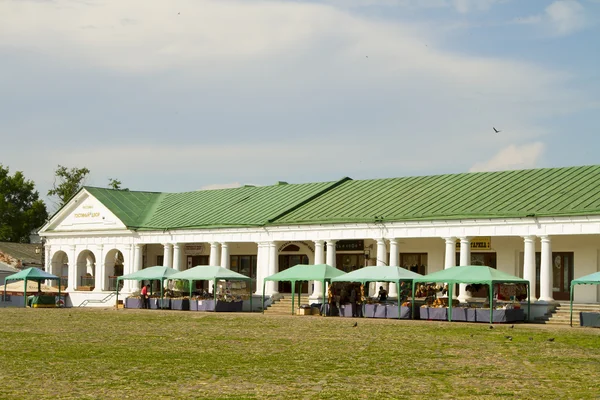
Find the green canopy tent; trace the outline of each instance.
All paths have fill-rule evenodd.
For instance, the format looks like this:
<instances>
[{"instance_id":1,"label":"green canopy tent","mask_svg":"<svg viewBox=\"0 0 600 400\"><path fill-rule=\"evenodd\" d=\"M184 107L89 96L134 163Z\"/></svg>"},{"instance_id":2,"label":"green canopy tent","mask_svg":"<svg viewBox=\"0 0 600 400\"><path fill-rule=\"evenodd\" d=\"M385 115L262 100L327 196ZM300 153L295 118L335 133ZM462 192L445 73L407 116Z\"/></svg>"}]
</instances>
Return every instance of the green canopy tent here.
<instances>
[{"instance_id":1,"label":"green canopy tent","mask_svg":"<svg viewBox=\"0 0 600 400\"><path fill-rule=\"evenodd\" d=\"M334 278L345 274L345 272L326 264L319 264L313 265L299 264L265 278L263 284L263 292L262 296L263 312L264 314L265 287L267 281L290 281L292 285L292 314L294 314L294 299L296 282L309 281L320 281L323 285L323 299L325 299L325 283L329 282ZM300 301L300 296L298 300Z\"/></svg>"},{"instance_id":2,"label":"green canopy tent","mask_svg":"<svg viewBox=\"0 0 600 400\"><path fill-rule=\"evenodd\" d=\"M219 280L238 280L251 282L252 278L219 266L203 266L201 265L169 276L168 279L173 280L187 280L190 284L190 299L192 295L192 282L205 280L213 282L213 292L215 303L216 305L216 282ZM252 312L252 292L250 298L250 309Z\"/></svg>"},{"instance_id":3,"label":"green canopy tent","mask_svg":"<svg viewBox=\"0 0 600 400\"><path fill-rule=\"evenodd\" d=\"M160 288L161 296L161 300L163 297L163 282L170 276L180 271L178 271L172 268L164 266L152 266L127 275L124 275L117 278L116 299L116 304L118 304L119 281L124 280L130 280L141 281L148 280L150 281L155 280L161 282Z\"/></svg>"},{"instance_id":4,"label":"green canopy tent","mask_svg":"<svg viewBox=\"0 0 600 400\"><path fill-rule=\"evenodd\" d=\"M474 284L487 284L489 288L490 314L490 323L493 323L493 311L492 307L493 301L493 285L497 283L515 283L527 285L528 310L527 315L530 320L530 301L529 297L530 290L529 281L497 270L487 266L456 266L426 275L422 278L414 279L412 289L414 294L416 283L443 282L447 283L449 288L448 296L451 300L453 296L453 288L455 284L467 283ZM448 315L448 319L452 321L452 301L449 301ZM412 310L414 314L414 298L413 296L412 306Z\"/></svg>"},{"instance_id":5,"label":"green canopy tent","mask_svg":"<svg viewBox=\"0 0 600 400\"><path fill-rule=\"evenodd\" d=\"M419 274L397 266L368 266L331 279L331 282L358 282L364 285L369 282L389 282L396 283L398 290L400 287L400 282L411 282L412 284L413 279L420 278L424 276ZM400 310L400 295L398 296L398 309ZM400 312L398 310L398 320L400 317Z\"/></svg>"},{"instance_id":6,"label":"green canopy tent","mask_svg":"<svg viewBox=\"0 0 600 400\"><path fill-rule=\"evenodd\" d=\"M573 308L574 286L577 285L585 284L592 285L600 285L600 272L596 272L573 280L571 281L570 290L570 325L572 326L573 312Z\"/></svg>"},{"instance_id":7,"label":"green canopy tent","mask_svg":"<svg viewBox=\"0 0 600 400\"><path fill-rule=\"evenodd\" d=\"M41 291L41 282L47 280L59 280L58 290L59 289L58 293L59 299L61 295L60 282L60 277L49 273L35 267L30 267L19 272L8 276L4 279L7 284L9 280L24 280L24 307L28 306L27 305L27 281L36 281L38 284L38 291ZM4 302L6 298L6 284L3 297Z\"/></svg>"}]
</instances>

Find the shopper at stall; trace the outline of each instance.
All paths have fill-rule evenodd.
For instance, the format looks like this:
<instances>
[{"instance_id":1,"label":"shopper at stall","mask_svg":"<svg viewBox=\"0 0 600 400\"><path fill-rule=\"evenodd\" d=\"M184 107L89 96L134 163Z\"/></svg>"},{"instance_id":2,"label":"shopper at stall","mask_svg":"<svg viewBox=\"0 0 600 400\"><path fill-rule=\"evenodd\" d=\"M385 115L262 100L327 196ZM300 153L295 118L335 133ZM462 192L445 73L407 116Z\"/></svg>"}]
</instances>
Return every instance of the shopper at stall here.
<instances>
[{"instance_id":1,"label":"shopper at stall","mask_svg":"<svg viewBox=\"0 0 600 400\"><path fill-rule=\"evenodd\" d=\"M144 285L142 288L140 293L142 302L142 308L145 309L149 308L149 300L148 291L149 285Z\"/></svg>"},{"instance_id":2,"label":"shopper at stall","mask_svg":"<svg viewBox=\"0 0 600 400\"><path fill-rule=\"evenodd\" d=\"M387 291L382 287L384 286L380 286L378 296L378 300L379 302L383 302L387 301Z\"/></svg>"},{"instance_id":3,"label":"shopper at stall","mask_svg":"<svg viewBox=\"0 0 600 400\"><path fill-rule=\"evenodd\" d=\"M356 286L357 285L353 285L350 294L349 299L351 306L352 313L352 317L359 317L357 304L358 296L358 292Z\"/></svg>"}]
</instances>

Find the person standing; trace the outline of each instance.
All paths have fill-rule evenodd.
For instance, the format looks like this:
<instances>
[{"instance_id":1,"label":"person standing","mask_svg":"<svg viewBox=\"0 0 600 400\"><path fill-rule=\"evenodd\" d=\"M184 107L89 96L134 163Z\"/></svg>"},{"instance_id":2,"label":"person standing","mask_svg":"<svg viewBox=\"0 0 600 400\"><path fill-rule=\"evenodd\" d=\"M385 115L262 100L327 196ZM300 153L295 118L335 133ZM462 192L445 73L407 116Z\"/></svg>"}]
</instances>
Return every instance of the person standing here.
<instances>
[{"instance_id":1,"label":"person standing","mask_svg":"<svg viewBox=\"0 0 600 400\"><path fill-rule=\"evenodd\" d=\"M149 285L144 285L141 290L142 308L145 309L149 308L149 300L148 291Z\"/></svg>"},{"instance_id":2,"label":"person standing","mask_svg":"<svg viewBox=\"0 0 600 400\"><path fill-rule=\"evenodd\" d=\"M352 312L352 317L358 317L357 298L358 294L357 293L356 285L353 285L350 294L349 298L351 306Z\"/></svg>"}]
</instances>

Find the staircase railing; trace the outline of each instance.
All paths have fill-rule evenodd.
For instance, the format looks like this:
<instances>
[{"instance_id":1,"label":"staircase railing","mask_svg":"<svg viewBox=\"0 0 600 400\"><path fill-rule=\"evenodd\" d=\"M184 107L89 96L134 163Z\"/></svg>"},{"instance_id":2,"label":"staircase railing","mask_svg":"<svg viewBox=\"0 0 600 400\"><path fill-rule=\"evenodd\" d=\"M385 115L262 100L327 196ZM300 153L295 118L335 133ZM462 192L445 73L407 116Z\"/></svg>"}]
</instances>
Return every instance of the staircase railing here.
<instances>
[{"instance_id":1,"label":"staircase railing","mask_svg":"<svg viewBox=\"0 0 600 400\"><path fill-rule=\"evenodd\" d=\"M116 292L109 293L105 298L101 299L87 299L82 302L78 307L84 307L89 304L98 304L105 303L112 299L112 298L116 296Z\"/></svg>"}]
</instances>

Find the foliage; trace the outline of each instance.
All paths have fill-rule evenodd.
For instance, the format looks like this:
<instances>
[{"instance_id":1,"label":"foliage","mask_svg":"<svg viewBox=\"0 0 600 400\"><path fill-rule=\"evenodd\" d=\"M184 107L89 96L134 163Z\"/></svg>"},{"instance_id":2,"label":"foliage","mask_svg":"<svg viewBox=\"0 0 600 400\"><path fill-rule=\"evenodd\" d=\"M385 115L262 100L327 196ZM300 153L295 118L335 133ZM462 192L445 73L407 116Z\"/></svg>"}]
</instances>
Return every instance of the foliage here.
<instances>
[{"instance_id":1,"label":"foliage","mask_svg":"<svg viewBox=\"0 0 600 400\"><path fill-rule=\"evenodd\" d=\"M55 196L59 199L58 206L61 207L77 193L82 188L86 178L90 171L88 168L73 168L69 169L59 164L55 172L55 181L52 189L48 190L48 196Z\"/></svg>"},{"instance_id":2,"label":"foliage","mask_svg":"<svg viewBox=\"0 0 600 400\"><path fill-rule=\"evenodd\" d=\"M25 179L21 171L17 171L13 176L9 176L9 169L4 167L0 163L0 241L17 242L29 242L29 235L36 229L42 227L48 216L46 207L43 201L39 199L39 194L34 188L35 186L33 182Z\"/></svg>"},{"instance_id":3,"label":"foliage","mask_svg":"<svg viewBox=\"0 0 600 400\"><path fill-rule=\"evenodd\" d=\"M121 183L121 181L117 179L109 178L109 182L108 186L110 189L117 190L129 191L129 189L127 188L121 188L122 181Z\"/></svg>"},{"instance_id":4,"label":"foliage","mask_svg":"<svg viewBox=\"0 0 600 400\"><path fill-rule=\"evenodd\" d=\"M573 398L597 398L600 388L600 330L519 324L512 328L501 324L490 330L488 324L336 318L313 316L277 316L257 314L207 313L187 311L84 309L40 309L0 308L1 325L0 340L8 345L0 346L1 399L117 399L147 397L178 399L308 399L381 399L404 398L420 399Z\"/></svg>"}]
</instances>

